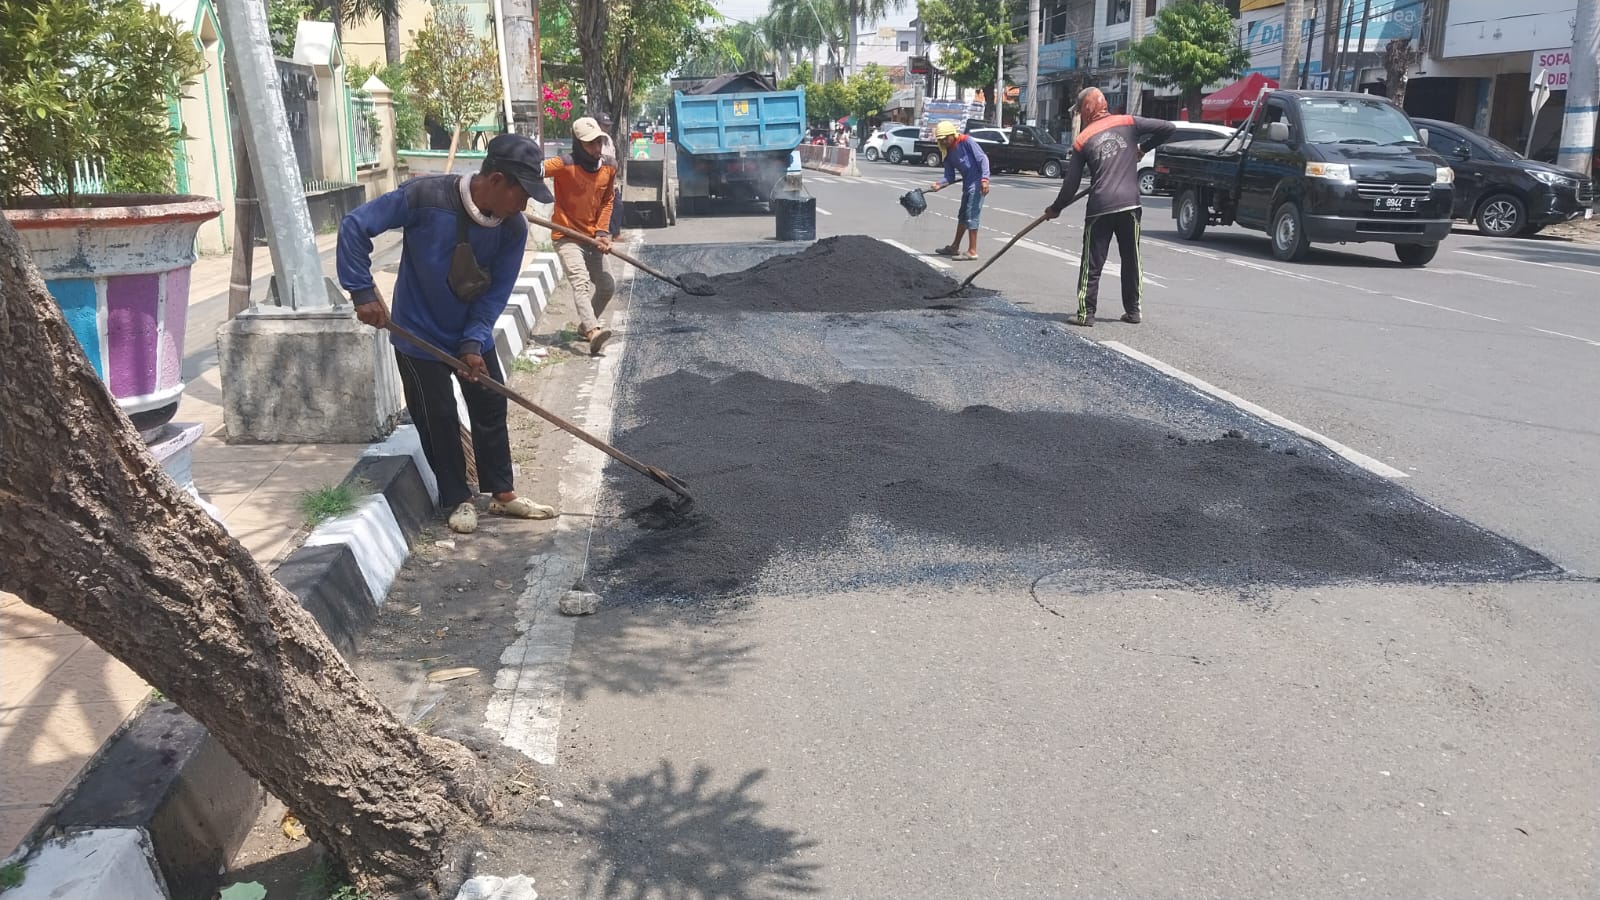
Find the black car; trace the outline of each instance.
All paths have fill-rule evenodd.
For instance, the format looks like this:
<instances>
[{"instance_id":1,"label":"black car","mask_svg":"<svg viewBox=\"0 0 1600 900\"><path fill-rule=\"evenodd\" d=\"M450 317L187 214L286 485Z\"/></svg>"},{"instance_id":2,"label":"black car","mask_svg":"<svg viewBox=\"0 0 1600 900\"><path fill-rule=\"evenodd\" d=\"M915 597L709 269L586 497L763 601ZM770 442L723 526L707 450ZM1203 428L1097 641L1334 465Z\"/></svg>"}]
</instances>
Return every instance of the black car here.
<instances>
[{"instance_id":1,"label":"black car","mask_svg":"<svg viewBox=\"0 0 1600 900\"><path fill-rule=\"evenodd\" d=\"M1482 234L1496 236L1532 235L1546 226L1582 216L1591 216L1595 197L1593 180L1588 176L1529 159L1497 141L1453 123L1421 118L1414 120L1418 126L1428 130L1428 145L1448 162L1455 173L1454 217L1474 221Z\"/></svg>"}]
</instances>

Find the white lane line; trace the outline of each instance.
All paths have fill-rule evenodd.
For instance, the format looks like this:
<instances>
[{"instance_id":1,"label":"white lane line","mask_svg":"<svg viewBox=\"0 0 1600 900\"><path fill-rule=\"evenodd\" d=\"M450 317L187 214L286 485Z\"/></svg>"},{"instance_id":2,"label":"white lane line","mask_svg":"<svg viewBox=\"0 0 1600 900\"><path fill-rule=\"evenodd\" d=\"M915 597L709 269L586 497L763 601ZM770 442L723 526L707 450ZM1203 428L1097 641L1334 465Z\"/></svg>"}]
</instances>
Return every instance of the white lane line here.
<instances>
[{"instance_id":1,"label":"white lane line","mask_svg":"<svg viewBox=\"0 0 1600 900\"><path fill-rule=\"evenodd\" d=\"M1502 322L1500 319L1442 305L1413 299L1397 295L1389 295L1394 299L1409 303L1467 316L1491 322Z\"/></svg>"},{"instance_id":2,"label":"white lane line","mask_svg":"<svg viewBox=\"0 0 1600 900\"><path fill-rule=\"evenodd\" d=\"M1346 460L1378 476L1391 479L1406 478L1408 474L1294 422L1211 384L1197 377L1115 341L1101 341L1100 345L1137 361L1278 427L1321 445Z\"/></svg>"},{"instance_id":3,"label":"white lane line","mask_svg":"<svg viewBox=\"0 0 1600 900\"><path fill-rule=\"evenodd\" d=\"M1491 254L1462 250L1454 250L1455 253L1505 262L1531 265L1536 266L1564 270L1581 274L1592 275L1600 275L1600 269L1587 269L1529 260L1525 260Z\"/></svg>"},{"instance_id":4,"label":"white lane line","mask_svg":"<svg viewBox=\"0 0 1600 900\"><path fill-rule=\"evenodd\" d=\"M1017 246L1038 252L1070 262L1074 265L1081 265L1081 256L1047 245L1025 239L1018 242ZM1143 272L1144 284L1164 289L1168 286L1157 279L1165 278L1148 271ZM1123 271L1118 264L1107 262L1102 269L1103 274L1120 278Z\"/></svg>"},{"instance_id":5,"label":"white lane line","mask_svg":"<svg viewBox=\"0 0 1600 900\"><path fill-rule=\"evenodd\" d=\"M941 269L949 269L953 268L950 264L939 259L928 256L901 242L890 239L882 239L884 243L888 244L909 254L929 265Z\"/></svg>"},{"instance_id":6,"label":"white lane line","mask_svg":"<svg viewBox=\"0 0 1600 900\"><path fill-rule=\"evenodd\" d=\"M1462 270L1434 267L1429 266L1426 271L1431 274L1441 274L1471 277L1498 284L1528 288L1534 287L1533 285L1508 279L1501 278L1467 270Z\"/></svg>"},{"instance_id":7,"label":"white lane line","mask_svg":"<svg viewBox=\"0 0 1600 900\"><path fill-rule=\"evenodd\" d=\"M830 211L820 207L816 207L816 213L823 215L832 215L834 214Z\"/></svg>"},{"instance_id":8,"label":"white lane line","mask_svg":"<svg viewBox=\"0 0 1600 900\"><path fill-rule=\"evenodd\" d=\"M1546 334L1575 340L1596 347L1600 347L1600 341L1593 340L1573 335L1555 331L1548 330L1531 326L1527 326L1532 330Z\"/></svg>"}]
</instances>

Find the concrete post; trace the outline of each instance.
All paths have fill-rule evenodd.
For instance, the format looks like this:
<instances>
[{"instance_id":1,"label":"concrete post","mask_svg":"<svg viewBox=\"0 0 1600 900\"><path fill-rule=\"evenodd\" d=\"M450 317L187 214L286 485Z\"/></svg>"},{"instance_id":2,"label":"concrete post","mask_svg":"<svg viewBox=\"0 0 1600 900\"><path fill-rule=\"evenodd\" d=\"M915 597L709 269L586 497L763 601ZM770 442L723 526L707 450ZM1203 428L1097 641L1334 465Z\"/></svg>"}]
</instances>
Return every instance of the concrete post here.
<instances>
[{"instance_id":1,"label":"concrete post","mask_svg":"<svg viewBox=\"0 0 1600 900\"><path fill-rule=\"evenodd\" d=\"M507 123L509 129L541 141L542 101L539 66L538 29L538 0L497 0L503 10L504 43L501 48L508 80L506 90L514 120Z\"/></svg>"},{"instance_id":2,"label":"concrete post","mask_svg":"<svg viewBox=\"0 0 1600 900\"><path fill-rule=\"evenodd\" d=\"M1142 114L1142 91L1137 80L1137 65L1130 59L1128 65L1125 111L1127 114L1136 116ZM1144 35L1144 14L1145 0L1130 0L1130 44L1142 39Z\"/></svg>"},{"instance_id":3,"label":"concrete post","mask_svg":"<svg viewBox=\"0 0 1600 900\"><path fill-rule=\"evenodd\" d=\"M281 86L269 36L265 5L255 0L220 0L217 5L226 47L225 63L237 92L237 111L243 128L274 269L275 296L278 306L294 310L331 312L341 294L323 275L281 95Z\"/></svg>"},{"instance_id":4,"label":"concrete post","mask_svg":"<svg viewBox=\"0 0 1600 900\"><path fill-rule=\"evenodd\" d=\"M1024 123L1031 125L1039 125L1038 112L1038 69L1040 46L1040 28L1041 0L1029 0L1027 40L1028 44L1026 89L1027 95L1027 103L1022 116Z\"/></svg>"},{"instance_id":5,"label":"concrete post","mask_svg":"<svg viewBox=\"0 0 1600 900\"><path fill-rule=\"evenodd\" d=\"M1281 87L1289 90L1298 86L1298 68L1302 47L1300 35L1304 18L1305 0L1286 0L1283 7L1283 36L1281 49L1280 70L1278 81Z\"/></svg>"},{"instance_id":6,"label":"concrete post","mask_svg":"<svg viewBox=\"0 0 1600 900\"><path fill-rule=\"evenodd\" d=\"M363 85L362 90L373 99L374 113L378 121L380 131L378 152L380 169L383 173L377 184L378 191L383 194L398 187L397 169L398 165L396 123L392 90L374 75Z\"/></svg>"},{"instance_id":7,"label":"concrete post","mask_svg":"<svg viewBox=\"0 0 1600 900\"><path fill-rule=\"evenodd\" d=\"M1600 13L1594 0L1588 0L1577 5L1569 80L1557 161L1558 166L1586 174L1592 172L1597 122L1600 117Z\"/></svg>"}]
</instances>

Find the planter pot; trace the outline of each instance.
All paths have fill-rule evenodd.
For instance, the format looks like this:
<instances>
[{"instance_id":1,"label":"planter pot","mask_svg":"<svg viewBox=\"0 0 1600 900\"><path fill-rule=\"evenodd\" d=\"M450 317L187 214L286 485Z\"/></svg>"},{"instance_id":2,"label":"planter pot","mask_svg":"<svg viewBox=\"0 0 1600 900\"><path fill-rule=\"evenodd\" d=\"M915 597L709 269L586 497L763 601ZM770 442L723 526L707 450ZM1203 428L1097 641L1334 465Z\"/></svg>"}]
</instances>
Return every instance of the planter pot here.
<instances>
[{"instance_id":1,"label":"planter pot","mask_svg":"<svg viewBox=\"0 0 1600 900\"><path fill-rule=\"evenodd\" d=\"M69 209L47 207L50 198L39 198L3 213L18 231L92 364L135 426L148 437L167 423L176 411L183 390L182 369L190 268L196 259L195 236L200 225L220 214L222 206L210 197L164 195L90 195L80 199L86 205Z\"/></svg>"}]
</instances>

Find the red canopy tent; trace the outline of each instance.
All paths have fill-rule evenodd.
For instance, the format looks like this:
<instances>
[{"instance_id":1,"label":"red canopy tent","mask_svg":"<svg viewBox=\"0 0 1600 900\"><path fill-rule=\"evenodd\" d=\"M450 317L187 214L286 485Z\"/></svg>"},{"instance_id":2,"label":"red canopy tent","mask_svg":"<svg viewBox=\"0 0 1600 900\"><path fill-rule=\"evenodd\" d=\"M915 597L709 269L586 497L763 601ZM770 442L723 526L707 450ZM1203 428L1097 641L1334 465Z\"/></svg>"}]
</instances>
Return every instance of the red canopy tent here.
<instances>
[{"instance_id":1,"label":"red canopy tent","mask_svg":"<svg viewBox=\"0 0 1600 900\"><path fill-rule=\"evenodd\" d=\"M1250 116L1263 89L1275 89L1279 86L1277 82L1256 71L1236 82L1221 89L1202 99L1202 121L1231 124L1243 121Z\"/></svg>"}]
</instances>

